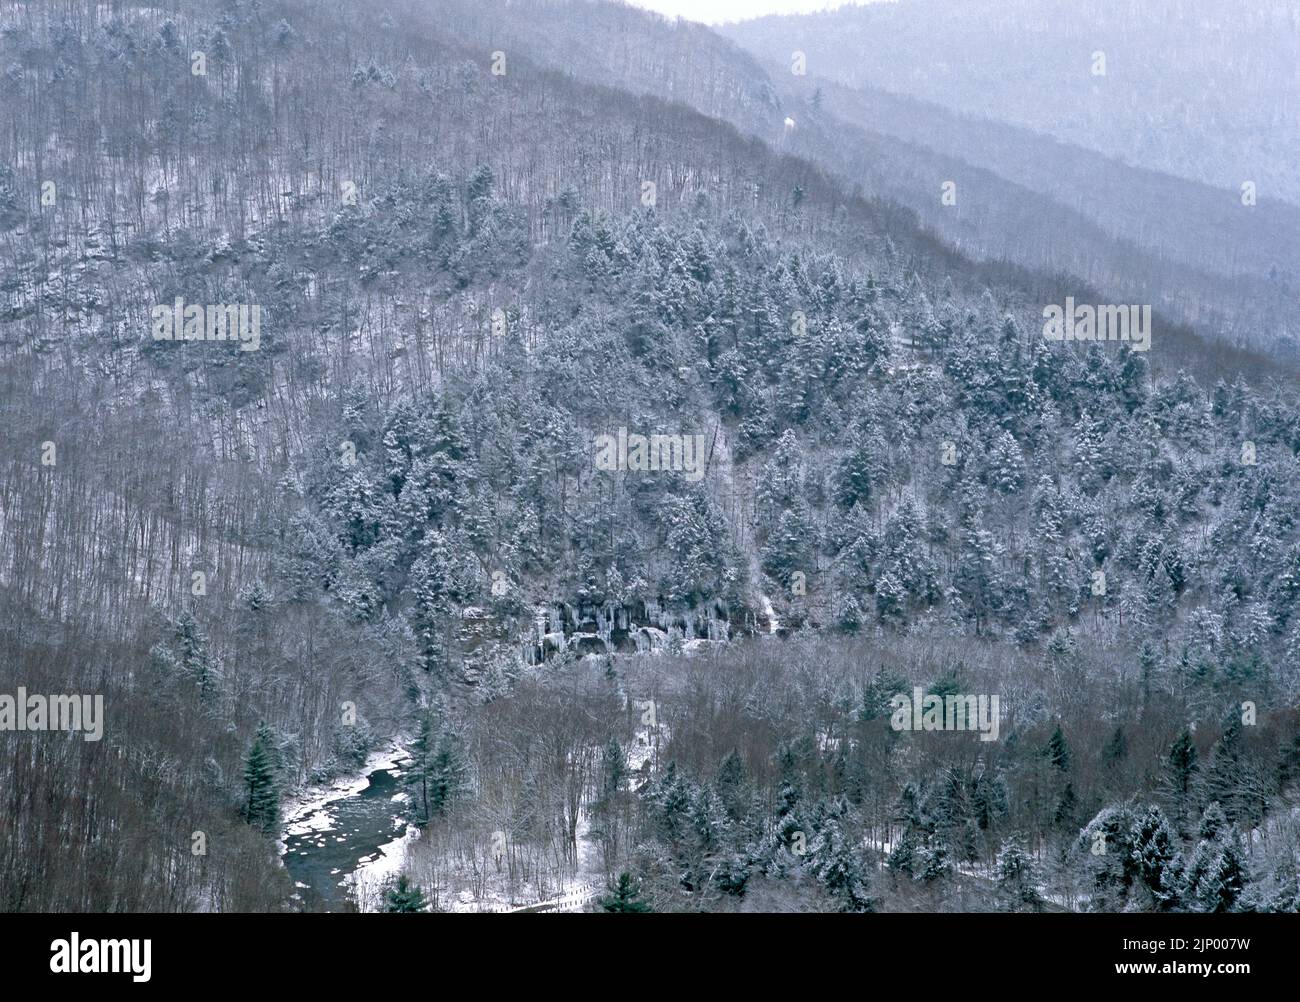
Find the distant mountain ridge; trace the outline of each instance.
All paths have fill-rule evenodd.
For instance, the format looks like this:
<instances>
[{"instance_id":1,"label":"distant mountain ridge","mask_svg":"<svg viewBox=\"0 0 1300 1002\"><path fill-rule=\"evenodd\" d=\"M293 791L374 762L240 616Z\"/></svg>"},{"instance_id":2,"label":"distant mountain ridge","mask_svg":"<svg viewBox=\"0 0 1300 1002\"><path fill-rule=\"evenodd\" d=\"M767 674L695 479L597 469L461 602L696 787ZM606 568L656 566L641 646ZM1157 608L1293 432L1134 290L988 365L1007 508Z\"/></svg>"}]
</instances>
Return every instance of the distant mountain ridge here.
<instances>
[{"instance_id":1,"label":"distant mountain ridge","mask_svg":"<svg viewBox=\"0 0 1300 1002\"><path fill-rule=\"evenodd\" d=\"M809 73L929 100L956 110L1017 124L1130 162L1234 191L1252 178L1266 197L1300 200L1300 9L1284 0L1265 0L1247 5L1218 0L901 0L795 17L772 16L720 27L719 31L751 50L788 64L794 50L806 53Z\"/></svg>"},{"instance_id":2,"label":"distant mountain ridge","mask_svg":"<svg viewBox=\"0 0 1300 1002\"><path fill-rule=\"evenodd\" d=\"M765 20L713 30L605 0L526 0L513 3L452 1L447 26L468 44L499 46L586 82L676 100L759 139L777 151L795 154L835 172L847 189L892 201L916 213L919 221L966 256L1049 272L1075 275L1117 299L1145 302L1216 340L1300 362L1300 320L1290 306L1300 295L1300 209L1261 191L1259 205L1247 211L1235 193L1133 167L1023 128L949 111L936 104L872 88L835 85L811 49L807 76L793 75L785 38L804 38L829 15L781 20L775 50L758 45L753 56L723 38L747 42L743 29ZM952 179L960 192L954 206L940 202L941 185ZM584 45L576 46L578 20Z\"/></svg>"}]
</instances>

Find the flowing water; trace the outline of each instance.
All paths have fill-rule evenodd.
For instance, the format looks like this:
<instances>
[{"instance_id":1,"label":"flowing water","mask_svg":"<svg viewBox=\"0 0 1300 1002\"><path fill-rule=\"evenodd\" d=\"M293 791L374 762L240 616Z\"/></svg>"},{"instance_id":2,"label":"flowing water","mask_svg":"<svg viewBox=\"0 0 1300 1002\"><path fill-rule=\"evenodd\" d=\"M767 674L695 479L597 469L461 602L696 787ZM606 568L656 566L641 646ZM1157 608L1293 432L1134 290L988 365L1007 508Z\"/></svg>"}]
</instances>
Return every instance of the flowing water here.
<instances>
[{"instance_id":1,"label":"flowing water","mask_svg":"<svg viewBox=\"0 0 1300 1002\"><path fill-rule=\"evenodd\" d=\"M368 784L360 791L340 790L337 796L317 802L291 816L285 832L283 860L305 907L311 910L341 911L351 908L353 897L349 879L360 870L380 872L394 867L396 849L392 844L407 832L408 822L403 816L406 796L401 790L399 761L367 773Z\"/></svg>"}]
</instances>

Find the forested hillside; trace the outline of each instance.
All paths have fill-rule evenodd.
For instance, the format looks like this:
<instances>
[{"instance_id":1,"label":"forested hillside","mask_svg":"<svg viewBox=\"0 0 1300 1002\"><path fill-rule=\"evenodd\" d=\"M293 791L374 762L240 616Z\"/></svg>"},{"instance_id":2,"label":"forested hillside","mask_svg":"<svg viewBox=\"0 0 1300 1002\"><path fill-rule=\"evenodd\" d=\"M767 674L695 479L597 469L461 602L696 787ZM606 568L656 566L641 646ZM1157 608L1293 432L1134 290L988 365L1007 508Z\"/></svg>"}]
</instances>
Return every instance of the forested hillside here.
<instances>
[{"instance_id":1,"label":"forested hillside","mask_svg":"<svg viewBox=\"0 0 1300 1002\"><path fill-rule=\"evenodd\" d=\"M108 713L102 742L0 730L0 907L9 910L273 910L323 907L278 861L287 808L393 745L406 754L403 807L414 827L405 869L435 907L473 909L600 882L604 910L1295 909L1300 725L1300 407L1289 371L1206 342L1157 312L1150 348L1044 339L1043 305L1103 298L1080 278L967 259L896 203L855 192L836 162L760 125L783 107L756 63L701 28L656 63L630 40L619 71L564 72L555 54L592 38L545 4L532 33L485 25L473 11L406 0L111 3L0 4L0 594L0 691L103 692ZM1000 735L906 733L891 725L891 697L919 686L930 695L999 694ZM155 309L175 301L259 306L258 345L156 336ZM700 444L695 463L603 465L600 442L636 434Z\"/></svg>"},{"instance_id":2,"label":"forested hillside","mask_svg":"<svg viewBox=\"0 0 1300 1002\"><path fill-rule=\"evenodd\" d=\"M758 59L705 28L602 0L530 0L525 19L499 0L476 3L455 0L445 6L445 28L499 50L523 51L555 71L595 83L673 99L835 173L847 190L889 200L914 212L921 223L971 258L1081 277L1113 298L1150 303L1206 340L1270 354L1296 365L1300 352L1294 312L1300 212L1278 188L1257 181L1251 206L1243 205L1237 182L1228 190L1139 166L1144 162L1100 154L1082 137L1059 138L990 120L986 106L953 112L947 99L919 100L866 85L855 72L851 88L835 83L843 67L825 52L844 41L834 30L849 14L772 22L777 29L766 33L767 18L720 29L751 49ZM936 54L924 46L909 54L910 64L928 73ZM983 21L968 43L982 49L995 42ZM1138 82L1127 76L1113 85L1132 99L1141 93ZM581 22L584 58L573 59L574 26ZM1210 368L1242 365L1240 358L1220 359L1211 354ZM867 45L864 60L878 59L878 46ZM942 197L947 183L956 187L952 199Z\"/></svg>"}]
</instances>

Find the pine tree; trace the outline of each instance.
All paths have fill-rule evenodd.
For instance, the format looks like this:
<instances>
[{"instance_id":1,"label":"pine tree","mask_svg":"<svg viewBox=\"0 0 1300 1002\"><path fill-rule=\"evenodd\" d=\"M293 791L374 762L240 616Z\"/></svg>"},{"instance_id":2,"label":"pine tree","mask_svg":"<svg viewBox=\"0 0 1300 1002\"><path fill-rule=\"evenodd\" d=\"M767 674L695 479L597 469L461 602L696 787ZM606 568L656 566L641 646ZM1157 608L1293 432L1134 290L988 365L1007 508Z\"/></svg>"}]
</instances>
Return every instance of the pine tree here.
<instances>
[{"instance_id":1,"label":"pine tree","mask_svg":"<svg viewBox=\"0 0 1300 1002\"><path fill-rule=\"evenodd\" d=\"M917 829L911 825L907 825L904 829L898 840L894 843L886 860L886 864L891 870L912 877L916 875L920 848L920 841Z\"/></svg>"},{"instance_id":2,"label":"pine tree","mask_svg":"<svg viewBox=\"0 0 1300 1002\"><path fill-rule=\"evenodd\" d=\"M1189 910L1200 910L1198 889L1208 873L1217 860L1219 852L1219 844L1217 839L1201 839L1188 856L1183 871L1183 894L1185 905Z\"/></svg>"},{"instance_id":3,"label":"pine tree","mask_svg":"<svg viewBox=\"0 0 1300 1002\"><path fill-rule=\"evenodd\" d=\"M694 837L694 847L698 850L695 869L710 868L713 859L730 838L731 823L721 799L716 790L706 784L697 788L688 810Z\"/></svg>"},{"instance_id":4,"label":"pine tree","mask_svg":"<svg viewBox=\"0 0 1300 1002\"><path fill-rule=\"evenodd\" d=\"M1069 771L1071 763L1071 755L1069 747L1059 723L1055 728L1044 751L1046 757L1051 766L1061 772L1065 773Z\"/></svg>"},{"instance_id":5,"label":"pine tree","mask_svg":"<svg viewBox=\"0 0 1300 1002\"><path fill-rule=\"evenodd\" d=\"M749 802L748 783L744 762L737 749L733 748L726 756L720 766L715 783L728 813L733 820L738 820L746 814Z\"/></svg>"},{"instance_id":6,"label":"pine tree","mask_svg":"<svg viewBox=\"0 0 1300 1002\"><path fill-rule=\"evenodd\" d=\"M429 809L434 814L443 814L468 788L468 769L459 740L455 734L445 730L439 737L435 752L429 767Z\"/></svg>"},{"instance_id":7,"label":"pine tree","mask_svg":"<svg viewBox=\"0 0 1300 1002\"><path fill-rule=\"evenodd\" d=\"M1228 820L1235 823L1242 820L1246 809L1245 784L1246 772L1242 757L1242 726L1239 718L1234 715L1213 747L1203 784L1203 801L1219 801Z\"/></svg>"},{"instance_id":8,"label":"pine tree","mask_svg":"<svg viewBox=\"0 0 1300 1002\"><path fill-rule=\"evenodd\" d=\"M931 883L951 876L953 869L950 846L944 833L940 831L933 832L918 852L920 863L915 878L924 883Z\"/></svg>"},{"instance_id":9,"label":"pine tree","mask_svg":"<svg viewBox=\"0 0 1300 1002\"><path fill-rule=\"evenodd\" d=\"M276 752L269 740L269 732L263 727L258 733L249 752L244 771L246 796L243 814L247 822L267 834L277 832L279 825L279 803L276 772Z\"/></svg>"},{"instance_id":10,"label":"pine tree","mask_svg":"<svg viewBox=\"0 0 1300 1002\"><path fill-rule=\"evenodd\" d=\"M1037 888L1037 881L1031 857L1025 851L1023 845L1017 836L1004 841L998 852L996 864L996 884L1013 909L1027 907L1035 911L1040 911L1043 903Z\"/></svg>"},{"instance_id":11,"label":"pine tree","mask_svg":"<svg viewBox=\"0 0 1300 1002\"><path fill-rule=\"evenodd\" d=\"M975 525L964 531L953 584L973 620L978 635L990 617L1002 607L1001 578L997 564L1001 549L990 532Z\"/></svg>"},{"instance_id":12,"label":"pine tree","mask_svg":"<svg viewBox=\"0 0 1300 1002\"><path fill-rule=\"evenodd\" d=\"M995 490L1005 495L1011 495L1019 492L1024 483L1025 469L1023 457L1019 446L1014 437L1008 432L1004 431L994 447L989 459L989 476Z\"/></svg>"},{"instance_id":13,"label":"pine tree","mask_svg":"<svg viewBox=\"0 0 1300 1002\"><path fill-rule=\"evenodd\" d=\"M797 760L790 745L784 745L777 756L781 774L781 786L778 793L779 804L778 809L778 816L785 817L794 813L803 796L802 785L797 769Z\"/></svg>"},{"instance_id":14,"label":"pine tree","mask_svg":"<svg viewBox=\"0 0 1300 1002\"><path fill-rule=\"evenodd\" d=\"M629 872L624 871L619 875L616 884L611 885L609 894L600 898L597 903L602 911L612 913L647 913L653 910L649 904L640 898L640 887Z\"/></svg>"},{"instance_id":15,"label":"pine tree","mask_svg":"<svg viewBox=\"0 0 1300 1002\"><path fill-rule=\"evenodd\" d=\"M857 854L845 833L838 817L831 817L826 820L817 832L809 847L809 861L812 872L831 894L839 900L844 911L857 912L872 911L873 905Z\"/></svg>"},{"instance_id":16,"label":"pine tree","mask_svg":"<svg viewBox=\"0 0 1300 1002\"><path fill-rule=\"evenodd\" d=\"M1104 467L1103 456L1104 448L1101 424L1084 411L1080 415L1079 421L1076 427L1074 468L1080 483L1084 488L1095 486L1097 478L1103 473Z\"/></svg>"},{"instance_id":17,"label":"pine tree","mask_svg":"<svg viewBox=\"0 0 1300 1002\"><path fill-rule=\"evenodd\" d=\"M216 661L209 652L208 640L191 611L185 610L173 623L175 653L162 644L154 649L154 654L161 664L190 678L198 688L200 699L206 701L215 695L219 681Z\"/></svg>"},{"instance_id":18,"label":"pine tree","mask_svg":"<svg viewBox=\"0 0 1300 1002\"><path fill-rule=\"evenodd\" d=\"M1063 830L1069 830L1077 827L1077 798L1072 783L1067 782L1064 787L1053 812L1053 822L1055 826Z\"/></svg>"},{"instance_id":19,"label":"pine tree","mask_svg":"<svg viewBox=\"0 0 1300 1002\"><path fill-rule=\"evenodd\" d=\"M451 544L442 531L430 531L425 534L420 544L420 553L411 568L411 588L415 600L412 615L412 625L419 640L423 665L426 671L434 672L444 665L447 655L447 640L450 628L450 608L459 595L456 581L458 573L451 555ZM415 493L416 488L409 486L402 495Z\"/></svg>"},{"instance_id":20,"label":"pine tree","mask_svg":"<svg viewBox=\"0 0 1300 1002\"><path fill-rule=\"evenodd\" d=\"M1131 890L1138 877L1140 863L1134 848L1134 838L1139 826L1139 817L1128 804L1104 808L1081 830L1075 846L1075 857L1081 867L1089 875L1088 908L1092 911L1119 911L1124 909Z\"/></svg>"},{"instance_id":21,"label":"pine tree","mask_svg":"<svg viewBox=\"0 0 1300 1002\"><path fill-rule=\"evenodd\" d=\"M908 594L899 577L887 570L880 575L875 584L877 614L882 623L904 623L906 619L906 603ZM860 610L857 610L858 623L860 623ZM844 624L844 618L841 614L841 623ZM856 611L856 601L853 607ZM848 600L853 601L851 595Z\"/></svg>"},{"instance_id":22,"label":"pine tree","mask_svg":"<svg viewBox=\"0 0 1300 1002\"><path fill-rule=\"evenodd\" d=\"M611 737L602 754L602 764L604 780L603 784L605 795L615 795L620 791L628 775L627 756L616 738Z\"/></svg>"},{"instance_id":23,"label":"pine tree","mask_svg":"<svg viewBox=\"0 0 1300 1002\"><path fill-rule=\"evenodd\" d=\"M1174 909L1178 904L1183 865L1174 834L1159 807L1152 806L1139 818L1133 837L1133 850L1137 863L1139 880L1145 887L1156 910L1165 911Z\"/></svg>"},{"instance_id":24,"label":"pine tree","mask_svg":"<svg viewBox=\"0 0 1300 1002\"><path fill-rule=\"evenodd\" d=\"M804 508L800 506L794 510L788 510L781 513L774 528L767 537L761 551L761 565L764 572L784 589L789 589L794 571L812 566L811 548L815 535Z\"/></svg>"},{"instance_id":25,"label":"pine tree","mask_svg":"<svg viewBox=\"0 0 1300 1002\"><path fill-rule=\"evenodd\" d=\"M971 797L972 813L977 827L982 831L987 831L994 827L997 821L1007 814L1009 808L1005 778L1000 774L990 777L984 772L976 777Z\"/></svg>"},{"instance_id":26,"label":"pine tree","mask_svg":"<svg viewBox=\"0 0 1300 1002\"><path fill-rule=\"evenodd\" d=\"M782 512L798 508L803 500L803 466L801 457L803 450L795 433L788 429L782 434L770 460L764 464L755 497L756 517L763 528L771 530Z\"/></svg>"},{"instance_id":27,"label":"pine tree","mask_svg":"<svg viewBox=\"0 0 1300 1002\"><path fill-rule=\"evenodd\" d=\"M1230 830L1214 844L1216 849L1192 891L1198 910L1210 913L1221 913L1235 910L1248 878L1245 852L1239 835L1234 830Z\"/></svg>"},{"instance_id":28,"label":"pine tree","mask_svg":"<svg viewBox=\"0 0 1300 1002\"><path fill-rule=\"evenodd\" d=\"M840 460L836 471L834 486L836 503L846 511L852 509L855 504L866 506L873 496L873 485L884 480L887 470L883 456L885 450L884 445L877 436L868 434L857 427L850 430L848 441L849 453Z\"/></svg>"},{"instance_id":29,"label":"pine tree","mask_svg":"<svg viewBox=\"0 0 1300 1002\"><path fill-rule=\"evenodd\" d=\"M414 791L418 799L417 810L417 822L423 824L435 816L443 814L468 788L468 768L458 737L444 723L435 709L422 716L416 738L412 745L412 761L406 772L405 781Z\"/></svg>"},{"instance_id":30,"label":"pine tree","mask_svg":"<svg viewBox=\"0 0 1300 1002\"><path fill-rule=\"evenodd\" d=\"M425 898L421 887L410 882L405 874L400 874L395 883L386 890L384 911L388 913L414 913L428 911L429 905Z\"/></svg>"}]
</instances>

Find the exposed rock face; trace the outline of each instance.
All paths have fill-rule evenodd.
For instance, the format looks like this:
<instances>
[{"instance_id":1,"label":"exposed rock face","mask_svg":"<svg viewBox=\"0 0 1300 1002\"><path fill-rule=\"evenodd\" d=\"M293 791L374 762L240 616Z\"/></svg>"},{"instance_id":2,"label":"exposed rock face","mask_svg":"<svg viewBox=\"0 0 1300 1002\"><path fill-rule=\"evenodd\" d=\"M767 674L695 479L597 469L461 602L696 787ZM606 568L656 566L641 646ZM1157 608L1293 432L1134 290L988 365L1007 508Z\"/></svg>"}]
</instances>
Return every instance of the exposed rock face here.
<instances>
[{"instance_id":1,"label":"exposed rock face","mask_svg":"<svg viewBox=\"0 0 1300 1002\"><path fill-rule=\"evenodd\" d=\"M535 628L523 638L525 660L535 664L560 651L571 651L580 657L587 654L648 653L666 649L675 640L687 645L692 642L725 643L736 633L749 633L754 631L753 616L745 610L734 610L717 603L695 608L670 605L657 599L626 605L608 603L596 605L562 603L536 607Z\"/></svg>"},{"instance_id":2,"label":"exposed rock face","mask_svg":"<svg viewBox=\"0 0 1300 1002\"><path fill-rule=\"evenodd\" d=\"M517 645L523 662L534 666L562 653L579 658L623 654L651 654L667 650L679 643L686 656L694 656L739 636L768 635L774 616L748 607L730 608L718 602L695 608L656 600L626 604L559 603L534 607L531 626L513 635L509 625L477 607L466 607L460 614L460 659L471 684L479 677L492 650Z\"/></svg>"}]
</instances>

